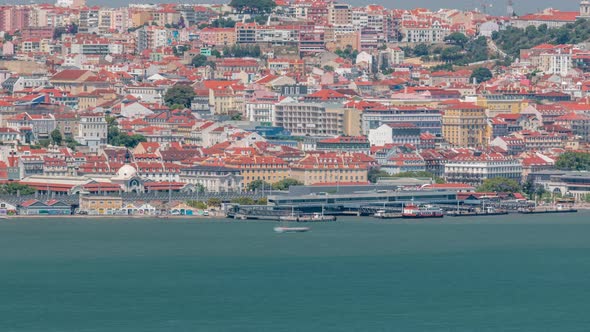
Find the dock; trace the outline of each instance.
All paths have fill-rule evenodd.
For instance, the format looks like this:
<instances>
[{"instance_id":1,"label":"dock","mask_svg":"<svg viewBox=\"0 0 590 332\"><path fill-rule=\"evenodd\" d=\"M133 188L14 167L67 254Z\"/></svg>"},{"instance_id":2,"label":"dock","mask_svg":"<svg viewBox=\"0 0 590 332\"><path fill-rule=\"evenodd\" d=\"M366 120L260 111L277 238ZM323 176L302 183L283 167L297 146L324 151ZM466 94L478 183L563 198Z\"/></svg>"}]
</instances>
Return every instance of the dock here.
<instances>
[{"instance_id":1,"label":"dock","mask_svg":"<svg viewBox=\"0 0 590 332\"><path fill-rule=\"evenodd\" d=\"M470 212L462 211L460 212L451 212L447 213L447 216L454 217L460 217L479 216L493 216L506 215L510 213L508 211L488 212Z\"/></svg>"},{"instance_id":2,"label":"dock","mask_svg":"<svg viewBox=\"0 0 590 332\"><path fill-rule=\"evenodd\" d=\"M522 210L518 211L518 213L525 214L549 214L568 213L576 213L579 211L576 209L572 209L574 208L568 209L561 209L553 208L551 209L538 209Z\"/></svg>"}]
</instances>

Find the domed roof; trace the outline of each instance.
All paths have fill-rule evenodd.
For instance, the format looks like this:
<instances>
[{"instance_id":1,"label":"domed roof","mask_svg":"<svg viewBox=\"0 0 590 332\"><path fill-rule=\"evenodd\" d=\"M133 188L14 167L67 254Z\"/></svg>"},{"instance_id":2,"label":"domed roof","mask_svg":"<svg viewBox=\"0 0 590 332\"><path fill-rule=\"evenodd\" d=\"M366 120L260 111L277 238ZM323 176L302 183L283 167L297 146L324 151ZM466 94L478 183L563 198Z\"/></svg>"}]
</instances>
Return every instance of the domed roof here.
<instances>
[{"instance_id":1,"label":"domed roof","mask_svg":"<svg viewBox=\"0 0 590 332\"><path fill-rule=\"evenodd\" d=\"M125 165L124 165L119 169L117 173L117 177L122 178L130 178L136 175L137 174L137 170L132 166L127 164Z\"/></svg>"}]
</instances>

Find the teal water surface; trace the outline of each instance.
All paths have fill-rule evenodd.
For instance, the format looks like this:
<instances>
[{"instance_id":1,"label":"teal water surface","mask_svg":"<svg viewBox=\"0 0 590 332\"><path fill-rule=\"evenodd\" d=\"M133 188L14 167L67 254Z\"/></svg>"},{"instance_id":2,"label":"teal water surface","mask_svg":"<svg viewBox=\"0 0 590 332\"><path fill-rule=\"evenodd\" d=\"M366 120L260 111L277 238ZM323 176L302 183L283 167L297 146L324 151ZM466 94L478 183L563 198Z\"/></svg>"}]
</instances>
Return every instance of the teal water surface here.
<instances>
[{"instance_id":1,"label":"teal water surface","mask_svg":"<svg viewBox=\"0 0 590 332\"><path fill-rule=\"evenodd\" d=\"M574 215L508 216L409 222L351 218L332 223L310 225L312 232L296 234L274 234L272 222L248 222L168 220L24 219L0 221L0 331L310 331L590 331L590 212Z\"/></svg>"}]
</instances>

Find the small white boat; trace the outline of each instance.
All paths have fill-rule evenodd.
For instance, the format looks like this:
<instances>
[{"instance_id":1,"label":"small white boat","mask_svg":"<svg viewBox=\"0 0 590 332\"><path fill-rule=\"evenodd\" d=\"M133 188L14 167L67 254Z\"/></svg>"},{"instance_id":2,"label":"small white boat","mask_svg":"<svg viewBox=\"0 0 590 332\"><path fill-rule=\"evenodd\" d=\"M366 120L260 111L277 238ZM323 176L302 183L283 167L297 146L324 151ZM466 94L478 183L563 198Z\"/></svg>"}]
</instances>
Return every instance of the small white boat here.
<instances>
[{"instance_id":1,"label":"small white boat","mask_svg":"<svg viewBox=\"0 0 590 332\"><path fill-rule=\"evenodd\" d=\"M293 233L306 232L310 230L310 228L308 227L275 227L274 230L277 233Z\"/></svg>"}]
</instances>

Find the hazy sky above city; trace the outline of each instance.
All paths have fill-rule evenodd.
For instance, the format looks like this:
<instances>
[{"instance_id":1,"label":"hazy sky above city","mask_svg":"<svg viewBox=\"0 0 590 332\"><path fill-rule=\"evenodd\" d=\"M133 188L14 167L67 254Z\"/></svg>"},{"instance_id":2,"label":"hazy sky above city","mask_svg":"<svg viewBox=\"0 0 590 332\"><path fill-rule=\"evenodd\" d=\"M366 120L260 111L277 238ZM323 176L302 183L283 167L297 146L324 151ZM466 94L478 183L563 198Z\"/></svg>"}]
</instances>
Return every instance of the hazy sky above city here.
<instances>
[{"instance_id":1,"label":"hazy sky above city","mask_svg":"<svg viewBox=\"0 0 590 332\"><path fill-rule=\"evenodd\" d=\"M378 4L390 8L408 8L425 7L434 9L445 8L451 8L468 9L481 8L481 4L484 2L491 5L487 12L497 15L505 14L508 0L466 0L462 1L450 0L414 0L410 1L406 0L340 0L339 2L349 3L356 6L371 4ZM523 14L532 13L548 7L564 10L578 10L579 0L566 0L562 1L548 0L514 0L514 8L517 14ZM168 0L134 0L130 1L110 0L87 0L89 5L94 5L114 7L119 7L128 3L173 3L178 1ZM226 3L231 0L180 0L179 3ZM0 0L0 3L17 4L29 4L30 0ZM45 0L32 0L37 3L46 2L53 2Z\"/></svg>"},{"instance_id":2,"label":"hazy sky above city","mask_svg":"<svg viewBox=\"0 0 590 332\"><path fill-rule=\"evenodd\" d=\"M391 8L408 8L425 7L434 9L443 8L453 8L468 9L481 8L482 2L490 4L489 12L495 14L505 14L508 0L411 0L340 0L339 2L349 3L355 5L378 4ZM546 8L551 7L562 10L569 10L573 11L578 10L579 0L566 0L562 1L548 0L514 0L514 7L517 14L531 13ZM100 5L118 7L128 2L118 0L87 0L89 5ZM180 3L226 3L230 0L180 0ZM176 1L164 0L134 0L129 2L133 3L158 3L163 2L171 3Z\"/></svg>"}]
</instances>

